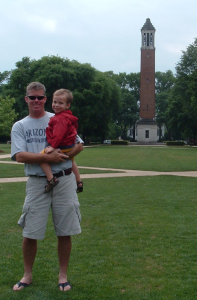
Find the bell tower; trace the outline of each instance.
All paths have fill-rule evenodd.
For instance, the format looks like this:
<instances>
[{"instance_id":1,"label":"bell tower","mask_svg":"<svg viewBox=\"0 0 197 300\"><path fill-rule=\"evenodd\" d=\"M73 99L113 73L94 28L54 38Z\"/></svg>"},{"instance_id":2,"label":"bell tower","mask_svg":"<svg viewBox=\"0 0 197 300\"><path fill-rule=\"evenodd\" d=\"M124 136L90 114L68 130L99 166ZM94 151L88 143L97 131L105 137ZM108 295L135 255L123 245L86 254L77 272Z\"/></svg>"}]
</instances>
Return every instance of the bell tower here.
<instances>
[{"instance_id":1,"label":"bell tower","mask_svg":"<svg viewBox=\"0 0 197 300\"><path fill-rule=\"evenodd\" d=\"M149 18L147 18L146 21L141 30L141 61L140 84L140 118L137 124L137 141L140 142L150 143L151 142L157 142L157 125L155 119L155 31L156 31Z\"/></svg>"}]
</instances>

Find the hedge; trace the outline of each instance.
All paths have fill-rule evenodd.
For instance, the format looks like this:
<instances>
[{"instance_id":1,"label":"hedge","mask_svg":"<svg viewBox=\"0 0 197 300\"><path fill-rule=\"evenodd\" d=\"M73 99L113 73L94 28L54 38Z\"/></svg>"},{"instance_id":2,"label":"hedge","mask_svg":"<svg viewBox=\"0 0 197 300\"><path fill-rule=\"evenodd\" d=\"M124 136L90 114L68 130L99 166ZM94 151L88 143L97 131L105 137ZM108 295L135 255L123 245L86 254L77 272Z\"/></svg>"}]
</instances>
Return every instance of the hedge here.
<instances>
[{"instance_id":1,"label":"hedge","mask_svg":"<svg viewBox=\"0 0 197 300\"><path fill-rule=\"evenodd\" d=\"M122 140L111 140L111 145L128 145L128 141Z\"/></svg>"},{"instance_id":2,"label":"hedge","mask_svg":"<svg viewBox=\"0 0 197 300\"><path fill-rule=\"evenodd\" d=\"M182 141L166 141L166 145L169 146L183 146L186 144Z\"/></svg>"}]
</instances>

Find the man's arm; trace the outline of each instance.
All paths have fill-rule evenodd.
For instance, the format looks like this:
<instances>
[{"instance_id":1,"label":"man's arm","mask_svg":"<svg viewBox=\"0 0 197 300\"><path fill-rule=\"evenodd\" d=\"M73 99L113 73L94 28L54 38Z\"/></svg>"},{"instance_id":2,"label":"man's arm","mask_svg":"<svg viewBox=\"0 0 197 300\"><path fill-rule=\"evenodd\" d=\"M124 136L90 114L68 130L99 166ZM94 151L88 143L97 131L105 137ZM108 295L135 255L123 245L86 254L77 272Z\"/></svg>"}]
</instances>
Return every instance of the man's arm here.
<instances>
[{"instance_id":1,"label":"man's arm","mask_svg":"<svg viewBox=\"0 0 197 300\"><path fill-rule=\"evenodd\" d=\"M77 143L71 151L66 154L62 153L60 149L57 149L52 152L53 153L48 154L44 154L27 152L20 152L15 155L16 157L16 161L22 163L32 164L49 163L59 163L64 161L67 159L77 155L78 154L83 150L83 146L81 143Z\"/></svg>"},{"instance_id":2,"label":"man's arm","mask_svg":"<svg viewBox=\"0 0 197 300\"><path fill-rule=\"evenodd\" d=\"M22 163L32 164L49 163L59 163L64 161L69 158L68 156L63 153L61 153L60 149L56 149L56 150L49 154L45 154L26 152L19 152L15 155L16 157L16 161Z\"/></svg>"},{"instance_id":3,"label":"man's arm","mask_svg":"<svg viewBox=\"0 0 197 300\"><path fill-rule=\"evenodd\" d=\"M70 158L75 156L80 153L83 149L83 144L81 143L76 143L73 149L70 151L66 153L69 157Z\"/></svg>"}]
</instances>

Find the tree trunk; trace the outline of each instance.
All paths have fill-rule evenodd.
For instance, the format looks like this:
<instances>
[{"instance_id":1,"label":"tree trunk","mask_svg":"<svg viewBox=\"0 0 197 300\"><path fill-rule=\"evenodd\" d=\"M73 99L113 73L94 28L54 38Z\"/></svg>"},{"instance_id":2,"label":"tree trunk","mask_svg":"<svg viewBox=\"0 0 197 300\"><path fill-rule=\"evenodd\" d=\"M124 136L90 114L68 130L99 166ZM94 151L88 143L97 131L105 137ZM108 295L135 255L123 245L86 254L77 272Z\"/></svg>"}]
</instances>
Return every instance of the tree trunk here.
<instances>
[{"instance_id":1,"label":"tree trunk","mask_svg":"<svg viewBox=\"0 0 197 300\"><path fill-rule=\"evenodd\" d=\"M135 122L133 125L133 142L135 142Z\"/></svg>"}]
</instances>

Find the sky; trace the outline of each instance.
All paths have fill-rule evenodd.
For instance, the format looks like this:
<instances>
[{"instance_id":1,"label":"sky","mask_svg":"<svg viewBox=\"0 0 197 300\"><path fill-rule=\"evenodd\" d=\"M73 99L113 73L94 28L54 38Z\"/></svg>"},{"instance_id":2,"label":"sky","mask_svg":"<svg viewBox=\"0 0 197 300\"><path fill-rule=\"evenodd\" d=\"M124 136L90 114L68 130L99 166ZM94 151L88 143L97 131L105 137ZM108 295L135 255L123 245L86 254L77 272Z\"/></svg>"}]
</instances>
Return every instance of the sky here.
<instances>
[{"instance_id":1,"label":"sky","mask_svg":"<svg viewBox=\"0 0 197 300\"><path fill-rule=\"evenodd\" d=\"M197 7L197 0L137 0L0 0L0 72L13 70L17 67L14 65L24 57L37 60L45 56L55 55L82 63L88 63L96 69L103 72L108 71L112 71L117 74L124 72L131 73L140 72L141 28L149 17L156 30L155 37L155 46L156 50L155 57L155 70L163 72L170 70L174 73L176 65L180 60L182 54L197 36L197 19L196 15Z\"/></svg>"}]
</instances>

